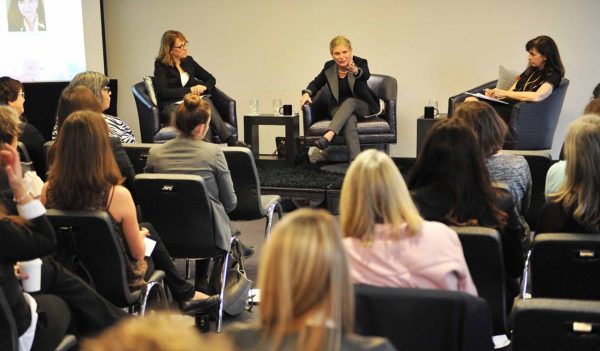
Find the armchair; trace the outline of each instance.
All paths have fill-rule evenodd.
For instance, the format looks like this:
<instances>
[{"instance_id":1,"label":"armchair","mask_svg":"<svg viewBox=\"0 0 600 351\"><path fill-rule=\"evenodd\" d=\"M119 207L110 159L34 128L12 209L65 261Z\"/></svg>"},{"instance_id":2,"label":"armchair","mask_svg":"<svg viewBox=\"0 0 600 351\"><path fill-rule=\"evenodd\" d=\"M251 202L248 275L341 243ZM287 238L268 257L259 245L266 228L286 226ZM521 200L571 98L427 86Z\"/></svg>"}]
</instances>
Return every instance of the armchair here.
<instances>
[{"instance_id":1,"label":"armchair","mask_svg":"<svg viewBox=\"0 0 600 351\"><path fill-rule=\"evenodd\" d=\"M546 150L551 149L554 135L558 122L569 83L569 79L563 78L558 88L555 89L551 95L544 100L539 102L520 102L515 104L512 110L510 121L510 128L514 133L513 137L515 141L513 149L524 150ZM448 115L451 116L454 108L469 95L462 93L449 98L448 105ZM494 80L467 91L473 93L480 92L484 89L494 88L498 80Z\"/></svg>"},{"instance_id":2,"label":"armchair","mask_svg":"<svg viewBox=\"0 0 600 351\"><path fill-rule=\"evenodd\" d=\"M149 94L148 89L143 80L131 86L138 113L140 131L142 143L163 143L175 137L176 135L174 128L160 123L160 112L158 107ZM237 124L236 101L216 87L212 91L211 98L212 102L220 113L224 121L231 131L233 135L237 138ZM212 134L212 141L216 143L220 143L224 142L216 134Z\"/></svg>"},{"instance_id":3,"label":"armchair","mask_svg":"<svg viewBox=\"0 0 600 351\"><path fill-rule=\"evenodd\" d=\"M389 155L389 144L397 143L396 116L397 82L394 77L377 74L372 74L367 84L385 104L385 109L381 116L359 119L357 126L359 137L360 145L377 145L382 146ZM303 113L304 136L308 145L315 141L325 133L331 120L327 109L330 92L326 85L315 94L311 104L306 104L302 107ZM346 145L342 135L336 135L330 144L335 145Z\"/></svg>"}]
</instances>

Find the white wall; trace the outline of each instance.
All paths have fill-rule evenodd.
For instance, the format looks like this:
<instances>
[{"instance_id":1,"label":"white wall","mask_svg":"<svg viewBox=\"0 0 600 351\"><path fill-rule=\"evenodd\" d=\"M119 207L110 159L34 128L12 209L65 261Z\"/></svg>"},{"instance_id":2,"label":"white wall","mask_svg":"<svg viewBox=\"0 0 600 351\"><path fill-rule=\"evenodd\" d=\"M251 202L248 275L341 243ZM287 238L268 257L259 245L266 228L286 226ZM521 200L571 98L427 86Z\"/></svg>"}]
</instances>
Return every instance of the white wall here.
<instances>
[{"instance_id":1,"label":"white wall","mask_svg":"<svg viewBox=\"0 0 600 351\"><path fill-rule=\"evenodd\" d=\"M398 143L391 148L393 156L414 157L416 153L416 120L428 99L436 97L443 112L447 109L447 97L496 78L499 64L517 70L525 69L527 61L524 46L527 40L541 34L547 34L554 38L559 46L566 69L566 75L571 81L554 141L554 156L558 154L567 124L581 113L600 77L597 65L600 60L600 30L596 29L600 0L536 0L524 1L508 0L496 2L473 0L440 1L430 0L332 0L319 2L280 0L235 1L153 0L104 0L109 77L119 79L119 116L129 122L138 136L137 113L130 86L153 72L153 63L162 33L170 28L182 31L190 42L189 52L199 63L216 77L218 86L237 100L238 128L243 134L243 114L248 112L248 102L253 95L259 98L261 112L271 112L272 99L277 97L298 107L300 92L329 59L328 42L335 35L344 34L352 40L355 55L368 58L372 72L392 75L398 79ZM277 127L272 127L261 134L261 152L274 150L274 135L284 135Z\"/></svg>"}]
</instances>

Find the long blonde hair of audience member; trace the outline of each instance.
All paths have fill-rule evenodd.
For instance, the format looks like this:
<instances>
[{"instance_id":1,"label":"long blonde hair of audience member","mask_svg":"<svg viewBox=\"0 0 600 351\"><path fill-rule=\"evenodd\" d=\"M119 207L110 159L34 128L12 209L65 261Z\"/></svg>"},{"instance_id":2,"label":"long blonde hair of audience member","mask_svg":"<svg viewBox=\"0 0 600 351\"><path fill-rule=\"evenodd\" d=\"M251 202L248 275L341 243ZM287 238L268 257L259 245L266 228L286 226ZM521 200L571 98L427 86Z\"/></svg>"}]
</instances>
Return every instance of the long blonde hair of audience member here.
<instances>
[{"instance_id":1,"label":"long blonde hair of audience member","mask_svg":"<svg viewBox=\"0 0 600 351\"><path fill-rule=\"evenodd\" d=\"M175 319L166 313L158 313L152 315L148 315L143 318L129 318L123 320L94 339L85 339L82 343L81 351L126 351L133 350L156 351L209 351L213 350L228 351L233 349L227 339L213 336L202 337L197 330L180 319Z\"/></svg>"},{"instance_id":2,"label":"long blonde hair of audience member","mask_svg":"<svg viewBox=\"0 0 600 351\"><path fill-rule=\"evenodd\" d=\"M181 136L185 137L192 138L199 134L198 137L203 138L208 130L208 124L210 120L210 105L199 96L191 93L185 95L182 103L178 106L173 123L174 126ZM203 126L203 129L199 130L200 133L196 133L199 126Z\"/></svg>"},{"instance_id":3,"label":"long blonde hair of audience member","mask_svg":"<svg viewBox=\"0 0 600 351\"><path fill-rule=\"evenodd\" d=\"M170 66L175 66L175 61L171 53L177 38L187 43L187 39L182 32L174 30L168 30L163 33L158 54L156 58L164 64Z\"/></svg>"},{"instance_id":4,"label":"long blonde hair of audience member","mask_svg":"<svg viewBox=\"0 0 600 351\"><path fill-rule=\"evenodd\" d=\"M77 111L68 116L61 127L60 135L53 147L53 161L49 169L47 199L57 208L65 210L79 210L89 208L101 193L112 186L121 184L123 180L111 149L108 134L108 126L101 113L86 111Z\"/></svg>"},{"instance_id":5,"label":"long blonde hair of audience member","mask_svg":"<svg viewBox=\"0 0 600 351\"><path fill-rule=\"evenodd\" d=\"M0 150L4 150L4 145L8 144L15 147L20 130L20 120L17 111L11 107L3 105L0 105ZM23 224L23 218L18 216L9 216L3 204L0 201L0 220L7 219L16 223ZM5 165L1 161L0 172L1 176L4 177L4 172Z\"/></svg>"},{"instance_id":6,"label":"long blonde hair of audience member","mask_svg":"<svg viewBox=\"0 0 600 351\"><path fill-rule=\"evenodd\" d=\"M600 179L600 115L588 114L579 118L570 124L565 141L565 157L567 162L566 171L567 180L555 196L553 196L553 201L561 202L566 211L573 214L574 218L593 232L600 232Z\"/></svg>"},{"instance_id":7,"label":"long blonde hair of audience member","mask_svg":"<svg viewBox=\"0 0 600 351\"><path fill-rule=\"evenodd\" d=\"M300 209L285 216L275 227L261 257L258 284L261 291L260 323L262 327L264 341L268 340L272 343L273 351L279 349L285 337L293 333L298 336L295 350L340 350L342 333L352 333L354 314L354 298L345 251L341 241L340 229L333 216L322 210Z\"/></svg>"},{"instance_id":8,"label":"long blonde hair of audience member","mask_svg":"<svg viewBox=\"0 0 600 351\"><path fill-rule=\"evenodd\" d=\"M402 176L393 161L383 152L371 149L363 152L353 161L343 181L340 200L340 220L344 236L360 238L367 243L372 241L376 223L391 225L393 233L397 233L402 225L406 223L409 235L414 235L421 230L423 220L412 200Z\"/></svg>"}]
</instances>

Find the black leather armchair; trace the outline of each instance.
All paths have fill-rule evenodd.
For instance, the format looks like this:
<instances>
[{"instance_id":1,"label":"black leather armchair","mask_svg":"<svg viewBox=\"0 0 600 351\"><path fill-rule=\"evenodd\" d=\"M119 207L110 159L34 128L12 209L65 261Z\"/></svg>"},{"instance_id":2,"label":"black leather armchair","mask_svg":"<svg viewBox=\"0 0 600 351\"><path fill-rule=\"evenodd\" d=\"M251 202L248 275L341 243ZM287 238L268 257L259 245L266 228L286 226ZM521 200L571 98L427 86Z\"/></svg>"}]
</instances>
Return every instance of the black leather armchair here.
<instances>
[{"instance_id":1,"label":"black leather armchair","mask_svg":"<svg viewBox=\"0 0 600 351\"><path fill-rule=\"evenodd\" d=\"M389 153L389 144L397 143L396 116L397 82L395 78L389 76L377 74L372 74L367 83L379 98L385 102L385 108L384 112L381 116L359 119L358 124L357 123L360 145L383 145L387 153ZM303 106L303 115L304 135L306 142L310 145L320 137L324 135L331 120L329 116L327 108L330 97L330 91L326 85L316 93L311 103ZM331 144L334 145L345 145L345 141L342 135L336 135Z\"/></svg>"},{"instance_id":2,"label":"black leather armchair","mask_svg":"<svg viewBox=\"0 0 600 351\"><path fill-rule=\"evenodd\" d=\"M514 149L523 150L546 150L551 149L554 135L558 122L568 86L570 82L567 78L562 78L561 82L549 97L542 101L538 102L520 102L515 104L512 111L510 119L510 129L515 132L513 136L515 141ZM448 103L448 115L451 116L454 108L469 95L462 93L457 95L450 97ZM490 89L496 86L497 80L495 80L466 91L474 93L480 92L484 89Z\"/></svg>"},{"instance_id":3,"label":"black leather armchair","mask_svg":"<svg viewBox=\"0 0 600 351\"><path fill-rule=\"evenodd\" d=\"M132 91L138 112L139 124L142 143L163 143L175 137L176 133L173 127L160 123L160 112L158 108L152 101L149 95L145 83L142 81L132 85ZM212 91L211 98L212 102L220 113L225 123L231 131L233 136L237 137L237 124L236 101L216 87ZM221 140L216 134L212 134L212 141L216 143L221 143L226 141Z\"/></svg>"}]
</instances>

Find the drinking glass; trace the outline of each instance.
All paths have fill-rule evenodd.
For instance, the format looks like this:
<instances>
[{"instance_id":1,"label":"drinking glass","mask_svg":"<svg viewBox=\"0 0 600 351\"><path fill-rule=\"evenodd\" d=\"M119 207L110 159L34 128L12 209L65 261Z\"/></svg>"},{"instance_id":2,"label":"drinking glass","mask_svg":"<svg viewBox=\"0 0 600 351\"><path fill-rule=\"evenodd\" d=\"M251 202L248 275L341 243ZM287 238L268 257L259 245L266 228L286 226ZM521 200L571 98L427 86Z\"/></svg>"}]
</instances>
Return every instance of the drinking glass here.
<instances>
[{"instance_id":1,"label":"drinking glass","mask_svg":"<svg viewBox=\"0 0 600 351\"><path fill-rule=\"evenodd\" d=\"M276 99L273 99L273 111L274 115L280 115L280 110L282 106L282 100L278 98L274 98Z\"/></svg>"},{"instance_id":2,"label":"drinking glass","mask_svg":"<svg viewBox=\"0 0 600 351\"><path fill-rule=\"evenodd\" d=\"M249 109L249 114L252 115L259 115L259 102L258 98L254 97L253 97L250 102Z\"/></svg>"}]
</instances>

